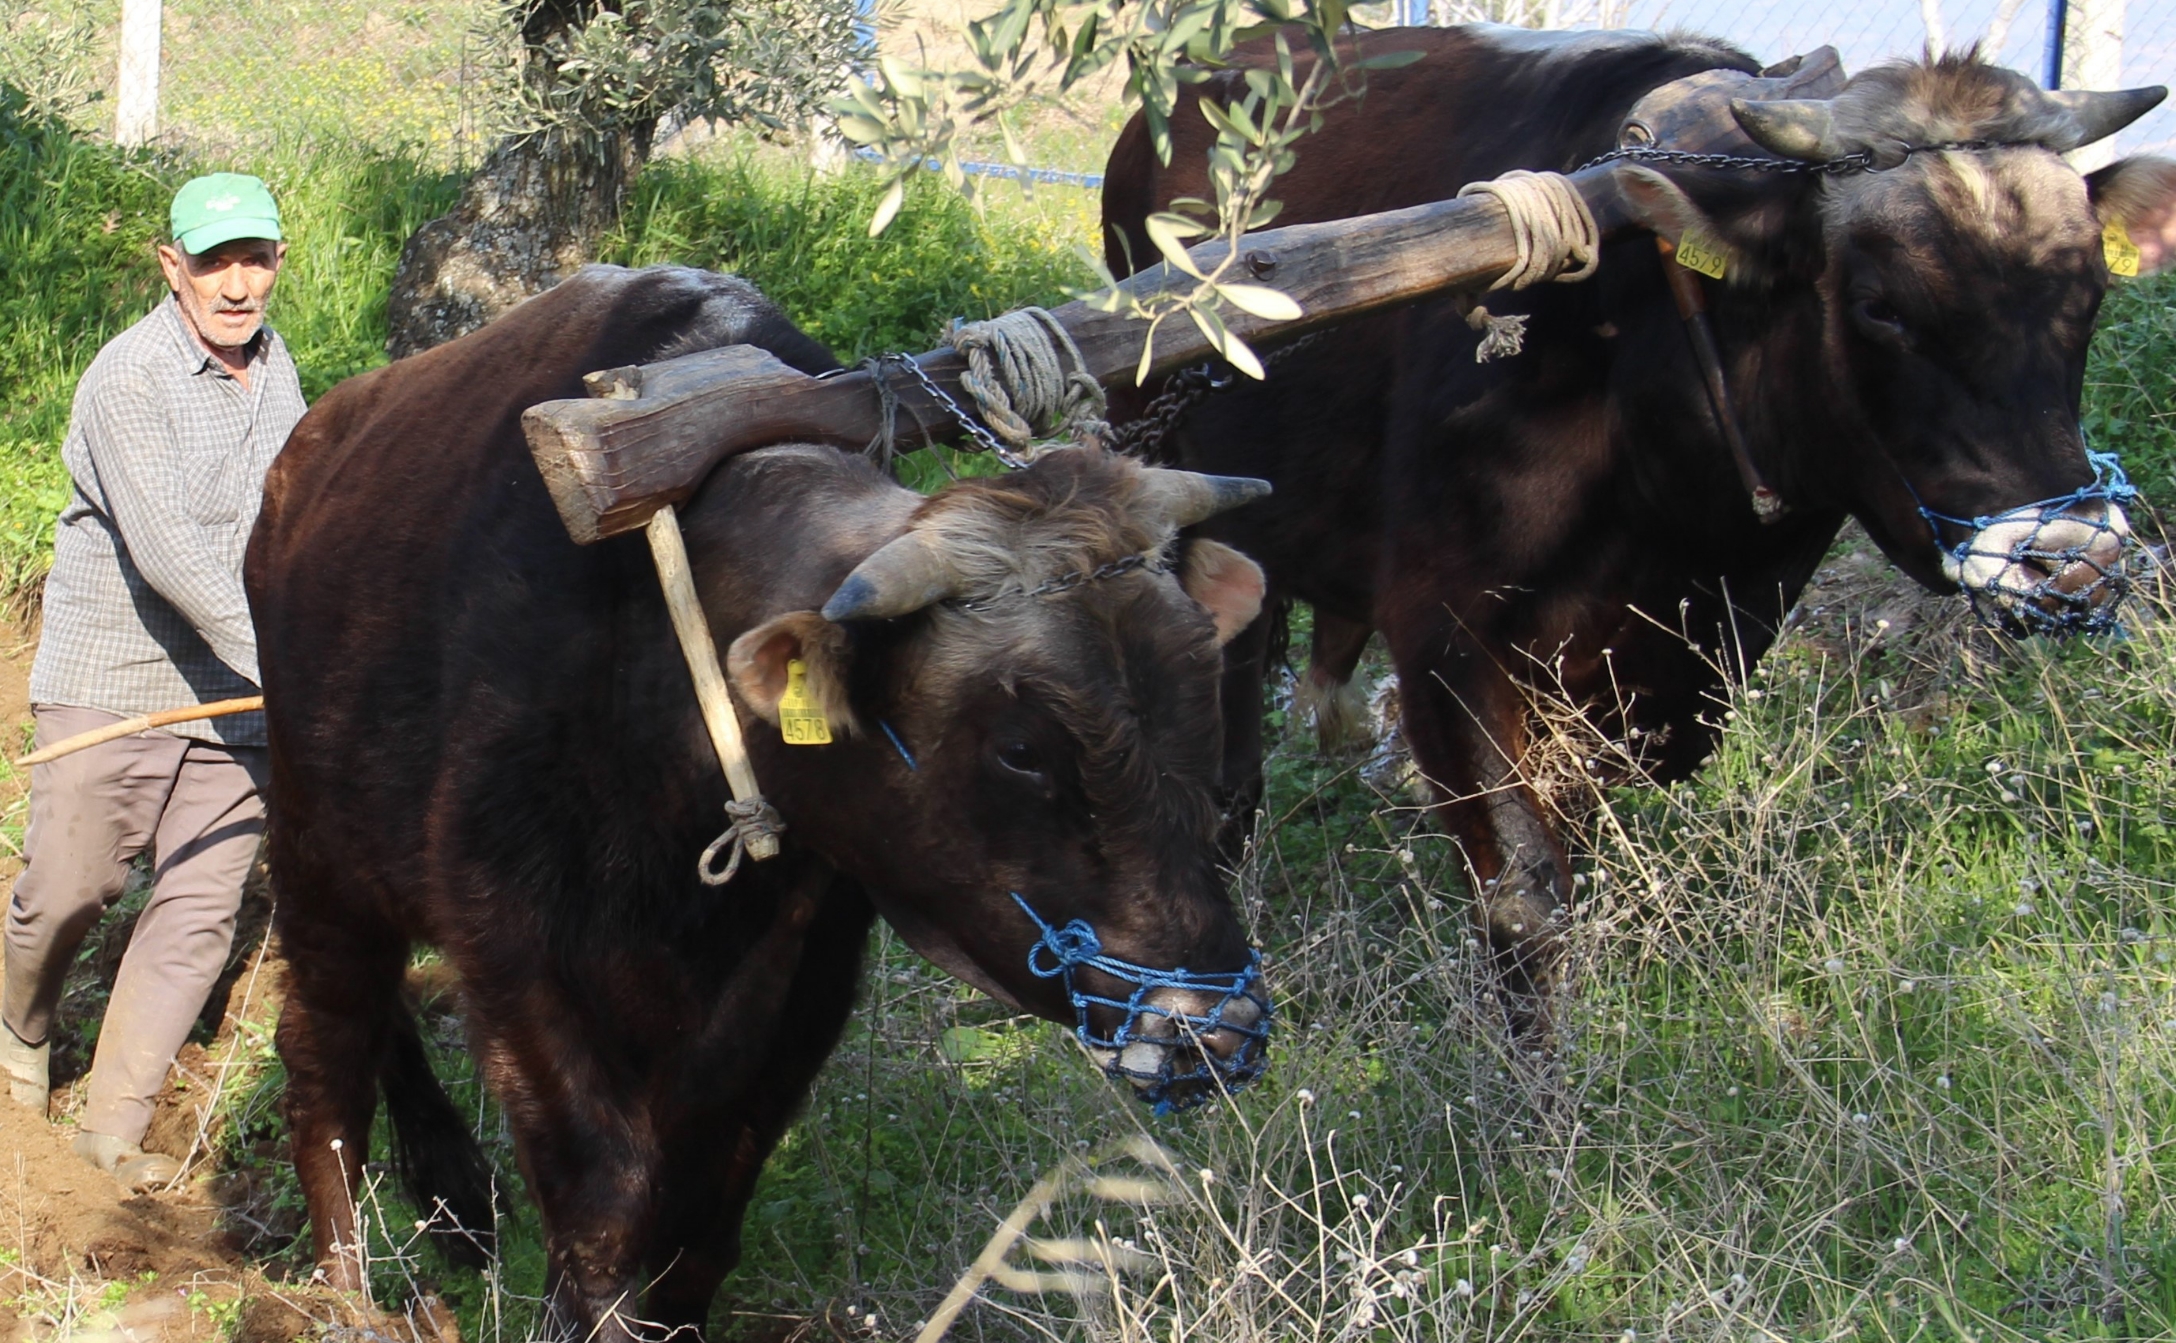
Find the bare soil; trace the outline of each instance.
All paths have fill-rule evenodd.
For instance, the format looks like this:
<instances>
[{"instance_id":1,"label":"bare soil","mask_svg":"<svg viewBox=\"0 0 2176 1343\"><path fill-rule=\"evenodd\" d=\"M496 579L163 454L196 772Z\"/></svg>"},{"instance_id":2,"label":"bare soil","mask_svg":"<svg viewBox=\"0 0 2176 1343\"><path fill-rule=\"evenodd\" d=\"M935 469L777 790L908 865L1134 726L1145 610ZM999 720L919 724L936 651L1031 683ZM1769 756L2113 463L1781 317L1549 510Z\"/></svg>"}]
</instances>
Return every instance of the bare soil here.
<instances>
[{"instance_id":1,"label":"bare soil","mask_svg":"<svg viewBox=\"0 0 2176 1343\"><path fill-rule=\"evenodd\" d=\"M271 904L259 871L245 902L234 957L161 1097L145 1146L186 1160L184 1175L167 1190L132 1195L69 1150L95 1030L134 919L136 901L125 899L94 934L71 979L55 1030L55 1086L50 1119L0 1099L0 1340L70 1339L75 1343L144 1343L231 1338L257 1343L324 1337L458 1343L450 1317L424 1306L412 1320L385 1318L302 1278L288 1249L302 1228L298 1212L277 1208L261 1167L285 1161L284 1151L248 1151L257 1161L220 1160L219 1104L226 1087L251 1081L277 1016L278 965L266 939ZM0 647L0 741L10 758L29 737L28 675L36 638L11 630ZM0 819L18 823L27 803L28 773L0 765ZM12 837L0 832L0 890L23 866Z\"/></svg>"}]
</instances>

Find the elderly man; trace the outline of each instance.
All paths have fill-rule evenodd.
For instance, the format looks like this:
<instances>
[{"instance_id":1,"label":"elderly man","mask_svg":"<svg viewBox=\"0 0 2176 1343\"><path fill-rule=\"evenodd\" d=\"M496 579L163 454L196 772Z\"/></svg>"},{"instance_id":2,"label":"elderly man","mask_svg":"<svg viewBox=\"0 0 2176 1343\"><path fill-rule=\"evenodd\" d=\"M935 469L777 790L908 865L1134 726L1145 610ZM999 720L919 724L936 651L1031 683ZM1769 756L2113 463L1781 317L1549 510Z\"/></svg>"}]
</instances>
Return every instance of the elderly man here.
<instances>
[{"instance_id":1,"label":"elderly man","mask_svg":"<svg viewBox=\"0 0 2176 1343\"><path fill-rule=\"evenodd\" d=\"M171 296L102 350L80 382L62 454L75 488L59 520L30 692L40 745L142 713L257 693L258 660L240 572L267 468L305 408L292 358L263 315L286 251L274 198L258 178L217 173L185 184L170 206L171 240L156 249ZM48 1102L48 1035L68 967L95 921L121 895L134 859L150 852L152 891L133 931L100 1032L74 1151L135 1189L170 1181L180 1163L140 1150L154 1097L229 954L241 890L264 826L265 738L261 713L126 737L33 768L25 867L8 908L0 1061L13 1099L44 1113Z\"/></svg>"}]
</instances>

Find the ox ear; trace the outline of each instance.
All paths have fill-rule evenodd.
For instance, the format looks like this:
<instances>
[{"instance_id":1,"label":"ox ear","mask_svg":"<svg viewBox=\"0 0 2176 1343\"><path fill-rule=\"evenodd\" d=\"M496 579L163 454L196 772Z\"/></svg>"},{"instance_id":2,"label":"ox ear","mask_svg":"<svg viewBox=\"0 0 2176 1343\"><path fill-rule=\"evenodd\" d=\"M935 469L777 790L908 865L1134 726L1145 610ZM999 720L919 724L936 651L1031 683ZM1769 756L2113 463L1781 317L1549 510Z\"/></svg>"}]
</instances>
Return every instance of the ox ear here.
<instances>
[{"instance_id":1,"label":"ox ear","mask_svg":"<svg viewBox=\"0 0 2176 1343\"><path fill-rule=\"evenodd\" d=\"M1258 617L1266 587L1263 572L1254 561L1233 548L1211 540L1199 539L1189 544L1180 575L1181 586L1191 598L1208 611L1215 624L1217 645L1223 646Z\"/></svg>"},{"instance_id":2,"label":"ox ear","mask_svg":"<svg viewBox=\"0 0 2176 1343\"><path fill-rule=\"evenodd\" d=\"M2176 162L2160 158L2140 156L2122 159L2086 177L2095 212L2108 237L2107 256L2112 270L2150 276L2176 262ZM2126 236L2138 254L2135 262L2125 265L2120 241Z\"/></svg>"},{"instance_id":3,"label":"ox ear","mask_svg":"<svg viewBox=\"0 0 2176 1343\"><path fill-rule=\"evenodd\" d=\"M857 730L846 689L851 637L844 628L827 620L817 611L803 610L779 616L737 637L728 650L725 667L734 690L757 715L775 726L780 721L779 703L788 688L789 662L800 661L805 669L804 683L835 735Z\"/></svg>"},{"instance_id":4,"label":"ox ear","mask_svg":"<svg viewBox=\"0 0 2176 1343\"><path fill-rule=\"evenodd\" d=\"M1694 238L1721 270L1704 272L1734 281L1749 278L1752 268L1742 248L1734 246L1716 220L1672 180L1651 169L1635 164L1616 167L1615 182L1635 221L1665 239L1682 252L1688 237Z\"/></svg>"}]
</instances>

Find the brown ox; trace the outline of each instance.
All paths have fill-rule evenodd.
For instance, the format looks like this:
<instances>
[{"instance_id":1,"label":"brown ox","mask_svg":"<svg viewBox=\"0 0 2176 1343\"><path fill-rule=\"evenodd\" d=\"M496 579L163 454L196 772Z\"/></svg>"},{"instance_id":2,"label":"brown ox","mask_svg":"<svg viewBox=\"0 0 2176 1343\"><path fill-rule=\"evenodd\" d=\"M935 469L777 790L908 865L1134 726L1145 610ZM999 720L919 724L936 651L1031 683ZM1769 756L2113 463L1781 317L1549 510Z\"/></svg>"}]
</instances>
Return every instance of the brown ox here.
<instances>
[{"instance_id":1,"label":"brown ox","mask_svg":"<svg viewBox=\"0 0 2176 1343\"><path fill-rule=\"evenodd\" d=\"M2174 191L2169 164L2129 159L2082 179L2059 155L2111 133L2160 99L2160 90L2053 96L1968 54L1866 71L1831 100L1747 104L1739 152L1784 169L1866 152L1876 172L1753 171L1658 161L1618 170L1628 194L1668 238L1704 234L1728 267L1724 281L1701 280L1753 463L1790 509L1776 526L1756 520L1649 235L1607 245L1593 281L1488 296L1492 313L1527 319L1524 354L1477 363L1477 333L1447 299L1354 323L1194 409L1168 447L1171 461L1272 479L1277 493L1202 529L1262 561L1277 595L1312 603L1330 665L1310 670L1318 698L1349 677L1370 628L1383 632L1399 676L1403 730L1476 879L1478 923L1516 986L1547 978L1551 937L1573 888L1566 850L1525 776L1531 685L1567 692L1658 779L1682 778L1712 749L1721 687L1760 656L1848 515L1902 568L1931 588L1970 591L2010 619L2095 607L2128 530L2116 497L2099 488L2077 422L2086 351L2105 286L2103 227L2126 224L2155 264ZM1540 34L1487 26L1371 34L1361 51L1420 51L1415 65L1371 74L1364 100L1335 107L1277 187L1284 225L1412 206L1517 168L1568 171L1616 147L1643 96L1702 71L1756 69L1744 55L1703 39L1635 33ZM1177 197L1210 198L1202 167L1211 129L1190 105L1174 115L1172 166L1159 166L1137 119L1111 154L1104 204L1112 265L1152 255L1142 220ZM1233 644L1225 780L1244 822L1258 793L1265 622ZM1235 72L1200 87L1218 99L1245 95Z\"/></svg>"},{"instance_id":2,"label":"brown ox","mask_svg":"<svg viewBox=\"0 0 2176 1343\"><path fill-rule=\"evenodd\" d=\"M1085 921L1111 958L1232 975L1251 959L1214 862L1220 643L1256 617L1262 581L1256 566L1214 542L1172 550L1176 529L1257 488L1070 450L1005 479L961 483L925 501L851 454L812 445L768 448L721 466L681 511L703 605L727 655L758 776L788 825L783 854L713 888L697 880L696 858L720 828L726 790L641 537L576 547L563 531L517 426L526 405L580 394L582 372L737 342L759 343L809 372L833 363L743 282L694 271L590 269L469 338L342 384L310 411L273 469L246 567L270 713L278 929L291 978L279 1032L295 1151L320 1261L344 1287L360 1288L353 1207L380 1082L419 1204L471 1236L490 1226L486 1165L429 1069L400 989L412 946L436 945L459 972L473 1046L512 1127L526 1183L543 1210L557 1327L580 1339L630 1337L643 1322L701 1330L715 1289L737 1258L741 1217L759 1170L843 1028L872 915L881 913L925 956L997 997L1111 1040L1128 1024L1139 1037L1109 1063L1142 1085L1188 1100L1257 1071L1265 998L1162 986L1132 1022L1101 1006L1078 1022L1063 979L1029 971L1039 933L1013 892L1053 927ZM834 742L788 747L774 726L796 661ZM1124 1000L1125 982L1077 965L1078 989ZM1170 1012L1226 1022L1181 1042Z\"/></svg>"}]
</instances>

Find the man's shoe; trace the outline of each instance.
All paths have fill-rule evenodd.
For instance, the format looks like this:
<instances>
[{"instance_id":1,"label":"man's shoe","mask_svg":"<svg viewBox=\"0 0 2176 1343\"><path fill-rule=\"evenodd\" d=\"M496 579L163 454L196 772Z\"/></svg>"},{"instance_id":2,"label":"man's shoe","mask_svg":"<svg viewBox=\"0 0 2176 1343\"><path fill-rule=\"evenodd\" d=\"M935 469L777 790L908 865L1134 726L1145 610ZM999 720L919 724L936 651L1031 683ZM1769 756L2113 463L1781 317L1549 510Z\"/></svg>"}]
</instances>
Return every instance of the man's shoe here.
<instances>
[{"instance_id":1,"label":"man's shoe","mask_svg":"<svg viewBox=\"0 0 2176 1343\"><path fill-rule=\"evenodd\" d=\"M169 1155L144 1152L137 1144L112 1136L84 1130L79 1132L72 1145L75 1154L90 1164L113 1175L124 1188L132 1192L161 1187L171 1182L182 1171L182 1163Z\"/></svg>"},{"instance_id":2,"label":"man's shoe","mask_svg":"<svg viewBox=\"0 0 2176 1343\"><path fill-rule=\"evenodd\" d=\"M6 1074L10 1098L17 1103L34 1110L42 1117L47 1113L49 1098L50 1041L34 1046L27 1044L4 1026L0 1026L0 1071Z\"/></svg>"}]
</instances>

